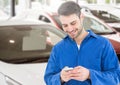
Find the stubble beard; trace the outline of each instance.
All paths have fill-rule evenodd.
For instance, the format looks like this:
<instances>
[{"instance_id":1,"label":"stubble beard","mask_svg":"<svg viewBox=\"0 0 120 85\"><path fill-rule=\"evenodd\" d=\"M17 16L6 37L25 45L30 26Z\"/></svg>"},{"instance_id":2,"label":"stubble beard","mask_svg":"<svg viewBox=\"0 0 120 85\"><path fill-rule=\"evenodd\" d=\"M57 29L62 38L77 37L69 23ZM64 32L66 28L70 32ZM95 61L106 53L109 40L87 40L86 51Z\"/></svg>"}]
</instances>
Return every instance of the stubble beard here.
<instances>
[{"instance_id":1,"label":"stubble beard","mask_svg":"<svg viewBox=\"0 0 120 85\"><path fill-rule=\"evenodd\" d=\"M77 34L73 39L75 39L82 34L83 28L82 26L82 29L76 29L79 30Z\"/></svg>"}]
</instances>

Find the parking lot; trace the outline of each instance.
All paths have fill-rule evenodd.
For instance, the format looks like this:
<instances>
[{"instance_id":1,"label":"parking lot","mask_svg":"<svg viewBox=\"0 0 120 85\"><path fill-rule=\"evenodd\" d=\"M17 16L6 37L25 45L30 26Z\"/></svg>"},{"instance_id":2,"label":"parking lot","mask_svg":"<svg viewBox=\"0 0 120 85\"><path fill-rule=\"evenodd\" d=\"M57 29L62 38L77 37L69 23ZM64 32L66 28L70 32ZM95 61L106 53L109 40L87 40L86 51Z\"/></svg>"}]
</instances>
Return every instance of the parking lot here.
<instances>
[{"instance_id":1,"label":"parking lot","mask_svg":"<svg viewBox=\"0 0 120 85\"><path fill-rule=\"evenodd\" d=\"M44 80L44 76L48 60L50 56L52 48L58 43L66 37L67 35L63 29L62 23L60 22L58 12L57 14L57 9L62 3L66 1L67 0L58 0L58 2L54 3L56 1L52 0L40 0L9 0L1 0L0 3L0 56L0 85L46 85L45 81ZM113 3L117 5L113 5L108 4L100 5L99 5L95 2L90 2L86 0L81 0L81 2L78 1L80 0L73 0L81 6L81 12L84 16L84 19L82 24L84 29L87 31L90 30L94 32L96 34L105 38L110 41L110 42L113 47L116 54L116 56L120 63L120 9L119 5L116 4L120 2ZM120 76L118 72L119 78L115 79L120 82ZM97 65L93 65L93 67L95 66Z\"/></svg>"}]
</instances>

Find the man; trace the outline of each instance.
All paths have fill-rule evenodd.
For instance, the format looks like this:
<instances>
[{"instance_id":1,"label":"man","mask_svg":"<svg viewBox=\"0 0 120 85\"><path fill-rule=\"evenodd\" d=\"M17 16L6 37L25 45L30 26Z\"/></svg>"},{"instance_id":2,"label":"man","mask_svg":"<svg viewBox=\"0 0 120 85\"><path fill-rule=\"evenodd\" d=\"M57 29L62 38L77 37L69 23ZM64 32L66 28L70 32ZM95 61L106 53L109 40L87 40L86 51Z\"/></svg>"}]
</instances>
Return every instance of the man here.
<instances>
[{"instance_id":1,"label":"man","mask_svg":"<svg viewBox=\"0 0 120 85\"><path fill-rule=\"evenodd\" d=\"M83 27L82 25L83 19L84 18L81 13L80 10L80 6L74 2L70 1L63 3L58 10L59 17L62 24L63 30L68 34L64 39L54 46L51 52L50 58L49 58L44 78L47 85L62 85L60 84L67 85L118 85L118 74L116 73L119 73L119 63L115 52L110 42L105 38L95 34L91 31L90 30L86 31Z\"/></svg>"}]
</instances>

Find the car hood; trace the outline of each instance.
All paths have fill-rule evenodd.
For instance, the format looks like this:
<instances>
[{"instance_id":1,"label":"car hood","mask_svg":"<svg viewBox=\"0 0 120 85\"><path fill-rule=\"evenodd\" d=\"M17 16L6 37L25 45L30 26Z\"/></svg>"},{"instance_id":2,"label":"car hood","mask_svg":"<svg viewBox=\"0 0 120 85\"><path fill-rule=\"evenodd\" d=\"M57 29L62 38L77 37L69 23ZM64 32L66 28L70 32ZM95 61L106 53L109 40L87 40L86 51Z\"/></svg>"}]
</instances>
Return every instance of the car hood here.
<instances>
[{"instance_id":1,"label":"car hood","mask_svg":"<svg viewBox=\"0 0 120 85\"><path fill-rule=\"evenodd\" d=\"M46 66L46 63L42 63L30 64L10 64L0 61L0 72L10 77L16 81L22 84L23 85L45 85L44 80L44 74Z\"/></svg>"},{"instance_id":2,"label":"car hood","mask_svg":"<svg viewBox=\"0 0 120 85\"><path fill-rule=\"evenodd\" d=\"M113 46L116 51L117 54L120 54L120 34L118 33L114 34L106 35L103 35L103 36L109 39Z\"/></svg>"},{"instance_id":3,"label":"car hood","mask_svg":"<svg viewBox=\"0 0 120 85\"><path fill-rule=\"evenodd\" d=\"M115 41L120 43L120 33L116 33L114 34L102 35L103 36L107 38Z\"/></svg>"},{"instance_id":4,"label":"car hood","mask_svg":"<svg viewBox=\"0 0 120 85\"><path fill-rule=\"evenodd\" d=\"M120 22L116 23L107 23L108 25L114 28L115 27L116 28L120 28Z\"/></svg>"}]
</instances>

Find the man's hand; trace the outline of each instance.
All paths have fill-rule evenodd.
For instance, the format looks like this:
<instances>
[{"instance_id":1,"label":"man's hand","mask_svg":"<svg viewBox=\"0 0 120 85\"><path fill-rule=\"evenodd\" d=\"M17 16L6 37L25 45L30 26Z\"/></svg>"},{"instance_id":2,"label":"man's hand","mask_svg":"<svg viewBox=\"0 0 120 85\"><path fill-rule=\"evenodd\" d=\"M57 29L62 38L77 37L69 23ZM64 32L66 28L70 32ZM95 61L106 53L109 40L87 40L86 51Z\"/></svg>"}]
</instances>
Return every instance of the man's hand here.
<instances>
[{"instance_id":1,"label":"man's hand","mask_svg":"<svg viewBox=\"0 0 120 85\"><path fill-rule=\"evenodd\" d=\"M72 79L80 81L84 81L90 78L89 74L90 76L90 74L88 69L81 66L78 66L68 71L64 70L65 69L62 70L60 75L62 83L63 82L67 82Z\"/></svg>"},{"instance_id":2,"label":"man's hand","mask_svg":"<svg viewBox=\"0 0 120 85\"><path fill-rule=\"evenodd\" d=\"M70 73L73 75L71 75L71 79L77 80L80 81L84 81L90 78L90 73L88 69L81 66L79 66L75 67Z\"/></svg>"},{"instance_id":3,"label":"man's hand","mask_svg":"<svg viewBox=\"0 0 120 85\"><path fill-rule=\"evenodd\" d=\"M69 71L73 69L71 68L66 67L62 69L60 76L61 78L61 82L69 82L67 81L71 80L71 75L73 74L69 73L71 72Z\"/></svg>"}]
</instances>

